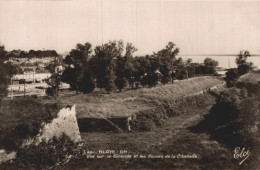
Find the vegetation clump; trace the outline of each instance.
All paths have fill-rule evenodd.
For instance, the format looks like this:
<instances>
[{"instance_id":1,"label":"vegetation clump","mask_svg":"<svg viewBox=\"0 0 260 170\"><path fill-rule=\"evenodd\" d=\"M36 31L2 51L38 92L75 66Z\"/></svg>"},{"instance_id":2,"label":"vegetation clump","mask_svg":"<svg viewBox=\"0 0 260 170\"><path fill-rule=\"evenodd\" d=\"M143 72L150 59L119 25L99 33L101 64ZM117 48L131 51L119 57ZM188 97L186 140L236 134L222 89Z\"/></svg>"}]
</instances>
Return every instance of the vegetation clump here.
<instances>
[{"instance_id":1,"label":"vegetation clump","mask_svg":"<svg viewBox=\"0 0 260 170\"><path fill-rule=\"evenodd\" d=\"M76 143L72 142L70 138L64 134L58 138L54 137L50 140L48 142L44 141L43 141L37 145L34 144L21 148L18 149L16 157L12 162L8 162L2 165L1 165L3 169L5 167L10 168L14 167L16 168L23 169L23 168L27 169L28 167L31 169L51 169L63 166L73 159L77 159L84 158L85 152L86 154L83 143Z\"/></svg>"},{"instance_id":2,"label":"vegetation clump","mask_svg":"<svg viewBox=\"0 0 260 170\"><path fill-rule=\"evenodd\" d=\"M231 147L239 146L254 147L259 139L260 135L260 124L259 113L260 105L259 96L254 95L248 96L246 89L231 88L220 93L217 98L215 103L212 107L209 114L205 116L205 120L204 120L197 125L195 129L203 129L210 132L214 138Z\"/></svg>"}]
</instances>

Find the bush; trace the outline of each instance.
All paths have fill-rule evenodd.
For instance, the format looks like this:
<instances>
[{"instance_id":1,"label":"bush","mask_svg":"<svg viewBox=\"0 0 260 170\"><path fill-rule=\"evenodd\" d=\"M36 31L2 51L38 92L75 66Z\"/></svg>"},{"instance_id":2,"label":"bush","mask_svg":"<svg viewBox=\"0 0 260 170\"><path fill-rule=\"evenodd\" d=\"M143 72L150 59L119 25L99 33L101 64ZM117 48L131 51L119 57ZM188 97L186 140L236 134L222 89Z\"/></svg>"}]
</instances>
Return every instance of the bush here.
<instances>
[{"instance_id":1,"label":"bush","mask_svg":"<svg viewBox=\"0 0 260 170\"><path fill-rule=\"evenodd\" d=\"M237 88L241 89L245 89L248 93L249 96L256 95L260 96L259 86L260 85L251 83L243 82L237 82L236 85Z\"/></svg>"},{"instance_id":2,"label":"bush","mask_svg":"<svg viewBox=\"0 0 260 170\"><path fill-rule=\"evenodd\" d=\"M239 67L237 68L238 72L239 75L243 75L249 72L251 68L252 67L248 64L242 64L237 66Z\"/></svg>"},{"instance_id":3,"label":"bush","mask_svg":"<svg viewBox=\"0 0 260 170\"><path fill-rule=\"evenodd\" d=\"M254 147L258 140L260 136L259 130L260 126L259 125L260 119L259 117L260 103L256 96L247 97L247 93L245 89L240 90L235 88L231 88L231 89L221 92L218 96L216 100L216 104L213 105L210 111L210 114L206 115L204 121L200 122L197 127L208 130L214 138L231 147L240 146Z\"/></svg>"},{"instance_id":4,"label":"bush","mask_svg":"<svg viewBox=\"0 0 260 170\"><path fill-rule=\"evenodd\" d=\"M161 126L164 121L166 117L166 115L163 108L159 106L158 107L151 109L138 112L135 120L131 121L131 126L133 130L148 131L146 130L150 131L155 130L153 129L157 126Z\"/></svg>"},{"instance_id":5,"label":"bush","mask_svg":"<svg viewBox=\"0 0 260 170\"><path fill-rule=\"evenodd\" d=\"M49 87L46 89L46 94L49 96L54 96L55 94L55 92L53 88Z\"/></svg>"},{"instance_id":6,"label":"bush","mask_svg":"<svg viewBox=\"0 0 260 170\"><path fill-rule=\"evenodd\" d=\"M238 116L238 111L236 107L230 102L219 102L215 104L214 104L210 110L210 115L207 115L206 119L208 119L210 123L209 126L209 128L215 128L219 126L224 125L231 122L232 121L236 120Z\"/></svg>"},{"instance_id":7,"label":"bush","mask_svg":"<svg viewBox=\"0 0 260 170\"><path fill-rule=\"evenodd\" d=\"M18 149L16 159L11 163L13 164L8 166L8 167L15 166L21 168L26 168L30 167L30 169L51 169L55 167L64 165L68 162L73 158L83 157L85 153L85 151L83 147L83 145L77 143L73 143L69 137L65 135L64 135L59 138L54 137L48 142L44 141L38 144L37 146L33 144L27 147L21 148Z\"/></svg>"}]
</instances>

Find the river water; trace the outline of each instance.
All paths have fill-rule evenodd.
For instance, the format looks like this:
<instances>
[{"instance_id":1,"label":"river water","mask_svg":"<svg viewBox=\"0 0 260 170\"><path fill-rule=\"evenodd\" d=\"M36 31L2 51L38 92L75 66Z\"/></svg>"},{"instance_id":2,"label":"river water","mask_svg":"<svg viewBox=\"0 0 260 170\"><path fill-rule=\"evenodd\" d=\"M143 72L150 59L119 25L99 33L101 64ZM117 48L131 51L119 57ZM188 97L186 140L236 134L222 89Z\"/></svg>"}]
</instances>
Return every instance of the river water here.
<instances>
[{"instance_id":1,"label":"river water","mask_svg":"<svg viewBox=\"0 0 260 170\"><path fill-rule=\"evenodd\" d=\"M225 68L232 68L237 67L237 66L235 62L236 56L209 56L203 55L205 56L186 55L182 55L184 56L180 56L185 60L188 58L191 58L193 62L203 63L204 59L208 57L219 62L219 66ZM250 62L253 62L254 66L257 66L259 70L260 68L260 56L252 56L248 58L249 63Z\"/></svg>"}]
</instances>

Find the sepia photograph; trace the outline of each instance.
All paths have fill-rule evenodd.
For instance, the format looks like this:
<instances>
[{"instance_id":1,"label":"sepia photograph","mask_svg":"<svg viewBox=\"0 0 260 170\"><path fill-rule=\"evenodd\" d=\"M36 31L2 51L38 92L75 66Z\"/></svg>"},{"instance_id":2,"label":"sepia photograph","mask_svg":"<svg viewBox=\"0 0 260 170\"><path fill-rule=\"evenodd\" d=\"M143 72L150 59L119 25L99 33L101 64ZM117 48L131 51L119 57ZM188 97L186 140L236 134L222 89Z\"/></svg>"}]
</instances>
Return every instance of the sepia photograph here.
<instances>
[{"instance_id":1,"label":"sepia photograph","mask_svg":"<svg viewBox=\"0 0 260 170\"><path fill-rule=\"evenodd\" d=\"M0 170L54 169L67 170L76 169L88 170L104 169L108 170L127 169L135 170L152 169L158 170L203 169L260 170L260 1L193 0L189 1L169 0L0 0Z\"/></svg>"}]
</instances>

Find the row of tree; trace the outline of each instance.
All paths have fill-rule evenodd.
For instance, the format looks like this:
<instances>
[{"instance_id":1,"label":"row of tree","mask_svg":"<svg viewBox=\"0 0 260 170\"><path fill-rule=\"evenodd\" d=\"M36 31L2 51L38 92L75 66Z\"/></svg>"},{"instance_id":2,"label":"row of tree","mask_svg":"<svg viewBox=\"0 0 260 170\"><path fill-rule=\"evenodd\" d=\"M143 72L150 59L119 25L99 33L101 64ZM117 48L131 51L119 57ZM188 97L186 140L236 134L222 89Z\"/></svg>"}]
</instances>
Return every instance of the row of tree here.
<instances>
[{"instance_id":1,"label":"row of tree","mask_svg":"<svg viewBox=\"0 0 260 170\"><path fill-rule=\"evenodd\" d=\"M34 51L36 50L30 50L27 52L28 51L17 50L13 50L9 52L6 55L7 58L36 58L51 57L55 57L59 56L55 50L40 50Z\"/></svg>"},{"instance_id":2,"label":"row of tree","mask_svg":"<svg viewBox=\"0 0 260 170\"><path fill-rule=\"evenodd\" d=\"M70 84L71 89L79 92L88 93L93 91L96 87L104 89L108 93L117 88L120 92L127 86L135 88L142 86L154 87L160 82L163 84L167 84L168 82L172 82L176 79L182 80L189 77L193 77L199 74L215 74L216 72L215 68L219 63L209 58L205 59L203 64L199 63L193 63L191 59L184 60L180 57L178 57L179 49L173 42L169 42L163 49L153 53L152 55L138 56L134 57L133 53L138 50L130 43L123 44L125 43L121 41L110 41L105 44L97 46L93 49L91 43L77 44L75 49L72 49L69 54L62 60L58 57L45 68L50 70L53 74L47 82L52 88L48 89L48 93L54 95L58 93L61 82L64 82ZM5 51L4 46L1 46L1 68L0 72L2 89L0 94L6 94L8 85L10 82L11 76L17 72L18 66L14 66L8 62L8 53ZM62 64L66 69L62 72L55 72L55 67ZM36 55L37 51L30 50L29 54ZM48 53L53 51L45 51Z\"/></svg>"},{"instance_id":3,"label":"row of tree","mask_svg":"<svg viewBox=\"0 0 260 170\"><path fill-rule=\"evenodd\" d=\"M138 50L130 43L124 44L123 41L109 41L108 43L95 47L93 52L91 43L77 44L75 49L71 50L64 60L66 67L62 75L60 80L66 83L70 84L71 88L74 90L86 93L92 92L95 87L104 88L109 93L116 88L121 91L128 85L133 88L138 88L141 84L142 86L155 87L160 81L163 85L171 81L173 83L174 79L184 79L189 77L193 77L197 74L215 74L216 72L215 68L219 63L209 58L206 58L203 64L197 63L192 63L191 59L184 61L181 57L177 58L179 50L174 43L169 42L164 49L155 52L151 55L139 56L134 57L133 54Z\"/></svg>"}]
</instances>

